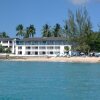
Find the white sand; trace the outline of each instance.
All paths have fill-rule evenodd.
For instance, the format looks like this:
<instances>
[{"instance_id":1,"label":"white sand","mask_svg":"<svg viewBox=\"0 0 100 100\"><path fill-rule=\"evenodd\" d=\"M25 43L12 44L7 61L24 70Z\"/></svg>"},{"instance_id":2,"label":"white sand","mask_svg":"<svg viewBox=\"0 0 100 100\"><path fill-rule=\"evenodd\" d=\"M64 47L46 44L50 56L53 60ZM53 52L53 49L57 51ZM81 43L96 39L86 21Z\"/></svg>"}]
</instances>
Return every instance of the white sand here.
<instances>
[{"instance_id":1,"label":"white sand","mask_svg":"<svg viewBox=\"0 0 100 100\"><path fill-rule=\"evenodd\" d=\"M17 60L16 58L10 59L7 60L11 61L39 61L42 62L40 61L45 62L77 62L90 63L100 63L100 57L72 57L66 58L68 57L17 57Z\"/></svg>"}]
</instances>

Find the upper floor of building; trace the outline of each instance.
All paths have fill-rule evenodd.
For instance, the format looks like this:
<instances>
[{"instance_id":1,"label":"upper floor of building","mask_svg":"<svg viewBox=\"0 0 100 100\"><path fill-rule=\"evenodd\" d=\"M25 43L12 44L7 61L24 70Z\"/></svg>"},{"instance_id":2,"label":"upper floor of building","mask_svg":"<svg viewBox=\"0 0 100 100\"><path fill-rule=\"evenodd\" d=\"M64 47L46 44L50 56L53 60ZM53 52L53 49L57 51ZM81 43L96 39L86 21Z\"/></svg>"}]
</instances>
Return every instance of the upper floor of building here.
<instances>
[{"instance_id":1,"label":"upper floor of building","mask_svg":"<svg viewBox=\"0 0 100 100\"><path fill-rule=\"evenodd\" d=\"M69 45L68 40L67 42L66 38L56 37L44 37L42 38L26 38L22 39L14 38L0 38L0 44L5 45L14 45L12 44L17 45Z\"/></svg>"}]
</instances>

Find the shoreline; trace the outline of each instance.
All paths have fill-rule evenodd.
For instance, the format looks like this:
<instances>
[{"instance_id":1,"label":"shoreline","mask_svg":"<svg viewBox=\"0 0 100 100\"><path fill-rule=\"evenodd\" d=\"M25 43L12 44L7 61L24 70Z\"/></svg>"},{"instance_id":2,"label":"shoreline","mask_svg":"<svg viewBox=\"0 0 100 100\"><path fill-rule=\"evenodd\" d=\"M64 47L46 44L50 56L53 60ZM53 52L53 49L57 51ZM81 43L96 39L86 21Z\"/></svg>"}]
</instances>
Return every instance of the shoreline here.
<instances>
[{"instance_id":1,"label":"shoreline","mask_svg":"<svg viewBox=\"0 0 100 100\"><path fill-rule=\"evenodd\" d=\"M32 62L66 62L79 63L100 63L100 57L31 57L27 56L29 57L25 57L13 56L15 57L10 57L6 59L0 59L0 61L19 61Z\"/></svg>"}]
</instances>

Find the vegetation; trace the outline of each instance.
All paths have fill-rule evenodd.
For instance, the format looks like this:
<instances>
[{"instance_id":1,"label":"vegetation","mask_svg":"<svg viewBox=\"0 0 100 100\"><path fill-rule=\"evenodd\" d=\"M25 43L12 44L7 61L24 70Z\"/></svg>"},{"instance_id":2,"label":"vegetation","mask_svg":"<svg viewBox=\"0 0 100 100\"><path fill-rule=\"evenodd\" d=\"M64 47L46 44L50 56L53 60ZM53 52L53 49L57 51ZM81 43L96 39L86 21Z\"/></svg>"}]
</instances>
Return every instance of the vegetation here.
<instances>
[{"instance_id":1,"label":"vegetation","mask_svg":"<svg viewBox=\"0 0 100 100\"><path fill-rule=\"evenodd\" d=\"M6 32L1 32L0 34L0 38L9 38L9 37Z\"/></svg>"},{"instance_id":2,"label":"vegetation","mask_svg":"<svg viewBox=\"0 0 100 100\"><path fill-rule=\"evenodd\" d=\"M65 24L63 28L61 27L59 23L57 23L52 29L50 25L46 24L43 26L42 33L42 37L63 37L65 38L66 36L66 40L72 43L74 51L75 50L76 50L86 53L93 52L95 51L100 52L100 25L98 25L99 29L98 28L98 32L94 32L92 27L92 23L90 19L90 15L89 17L88 12L86 9L87 8L82 8L84 9L78 9L75 14L70 10L68 12L68 18L65 22Z\"/></svg>"},{"instance_id":3,"label":"vegetation","mask_svg":"<svg viewBox=\"0 0 100 100\"><path fill-rule=\"evenodd\" d=\"M61 37L62 29L60 25L60 24L57 23L54 27L52 33L53 33L53 37Z\"/></svg>"},{"instance_id":4,"label":"vegetation","mask_svg":"<svg viewBox=\"0 0 100 100\"><path fill-rule=\"evenodd\" d=\"M11 50L9 46L6 50L1 44L0 46L0 53L11 53Z\"/></svg>"},{"instance_id":5,"label":"vegetation","mask_svg":"<svg viewBox=\"0 0 100 100\"><path fill-rule=\"evenodd\" d=\"M11 48L9 47L3 51L6 53L11 53Z\"/></svg>"},{"instance_id":6,"label":"vegetation","mask_svg":"<svg viewBox=\"0 0 100 100\"><path fill-rule=\"evenodd\" d=\"M19 24L16 28L17 34L16 32L16 36L18 36L20 38L29 38L34 37L36 29L35 29L34 25L30 25L30 26L25 28L25 30L22 24Z\"/></svg>"},{"instance_id":7,"label":"vegetation","mask_svg":"<svg viewBox=\"0 0 100 100\"><path fill-rule=\"evenodd\" d=\"M4 48L1 44L0 46L0 53L3 53L4 52Z\"/></svg>"},{"instance_id":8,"label":"vegetation","mask_svg":"<svg viewBox=\"0 0 100 100\"><path fill-rule=\"evenodd\" d=\"M30 26L26 28L26 32L25 33L24 38L29 38L34 37L35 33L35 29L34 25L30 25Z\"/></svg>"},{"instance_id":9,"label":"vegetation","mask_svg":"<svg viewBox=\"0 0 100 100\"><path fill-rule=\"evenodd\" d=\"M89 17L88 12L86 9L87 8L82 8L84 9L80 9L76 10L76 13L73 13L70 9L68 12L68 19L65 21L64 26L65 27L60 27L62 26L58 23L56 23L52 28L51 26L47 24L43 25L42 30L42 37L62 37L66 38L67 41L71 42L73 46L73 50L77 50L85 53L93 52L95 51L100 52L100 25L98 25L98 30L97 32L93 31L92 23L90 19L90 15ZM20 38L30 38L34 37L35 33L36 33L36 29L35 29L34 25L33 25L28 26L30 27L24 28L22 24L19 24L16 28L17 33L16 36L18 36Z\"/></svg>"},{"instance_id":10,"label":"vegetation","mask_svg":"<svg viewBox=\"0 0 100 100\"><path fill-rule=\"evenodd\" d=\"M25 32L24 33L24 28L22 24L19 24L16 28L17 33L16 36L18 36L20 38L24 36Z\"/></svg>"},{"instance_id":11,"label":"vegetation","mask_svg":"<svg viewBox=\"0 0 100 100\"><path fill-rule=\"evenodd\" d=\"M74 43L74 50L77 50L85 53L89 53L91 50L91 52L96 51L100 51L100 32L94 32L92 28L92 24L90 18L86 9L85 8L83 9L79 9L76 11L76 15L74 15L70 10L68 13L69 17L68 15L68 18L65 23L64 30L65 33L68 41L70 41L73 45Z\"/></svg>"},{"instance_id":12,"label":"vegetation","mask_svg":"<svg viewBox=\"0 0 100 100\"><path fill-rule=\"evenodd\" d=\"M52 34L51 30L51 26L50 26L47 24L45 24L42 29L42 37L51 37L52 36L51 32Z\"/></svg>"},{"instance_id":13,"label":"vegetation","mask_svg":"<svg viewBox=\"0 0 100 100\"><path fill-rule=\"evenodd\" d=\"M64 49L67 51L69 51L69 47L67 45Z\"/></svg>"}]
</instances>

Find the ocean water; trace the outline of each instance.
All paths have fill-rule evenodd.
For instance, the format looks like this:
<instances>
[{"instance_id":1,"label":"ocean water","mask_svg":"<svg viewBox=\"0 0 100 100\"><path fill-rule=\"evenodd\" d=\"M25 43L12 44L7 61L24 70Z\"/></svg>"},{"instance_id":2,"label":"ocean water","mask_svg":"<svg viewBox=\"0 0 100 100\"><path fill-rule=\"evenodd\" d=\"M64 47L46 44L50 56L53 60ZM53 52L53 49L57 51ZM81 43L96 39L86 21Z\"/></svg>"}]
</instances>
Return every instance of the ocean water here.
<instances>
[{"instance_id":1,"label":"ocean water","mask_svg":"<svg viewBox=\"0 0 100 100\"><path fill-rule=\"evenodd\" d=\"M7 62L1 61L0 62L0 100L100 100L100 64L78 63L72 63L50 62L13 62L5 61Z\"/></svg>"}]
</instances>

